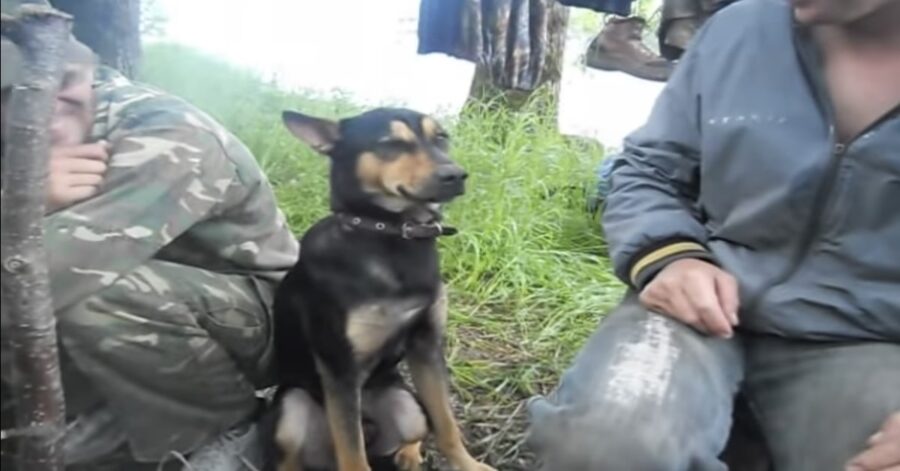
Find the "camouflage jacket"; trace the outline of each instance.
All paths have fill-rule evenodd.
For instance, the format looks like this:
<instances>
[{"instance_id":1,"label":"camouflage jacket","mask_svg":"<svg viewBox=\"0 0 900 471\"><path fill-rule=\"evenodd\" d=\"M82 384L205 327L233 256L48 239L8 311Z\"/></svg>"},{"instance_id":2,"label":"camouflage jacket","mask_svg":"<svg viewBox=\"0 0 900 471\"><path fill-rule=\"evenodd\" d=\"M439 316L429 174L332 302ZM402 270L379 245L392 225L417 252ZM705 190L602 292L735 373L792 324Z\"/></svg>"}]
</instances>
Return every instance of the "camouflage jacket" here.
<instances>
[{"instance_id":1,"label":"camouflage jacket","mask_svg":"<svg viewBox=\"0 0 900 471\"><path fill-rule=\"evenodd\" d=\"M100 290L152 258L219 272L245 274L262 280L267 292L296 260L299 247L275 201L273 191L250 151L213 119L186 102L148 86L135 84L111 69L99 67L95 84L96 114L90 141L107 140L112 146L104 182L98 195L47 216L45 224L51 286L56 310L65 308Z\"/></svg>"}]
</instances>

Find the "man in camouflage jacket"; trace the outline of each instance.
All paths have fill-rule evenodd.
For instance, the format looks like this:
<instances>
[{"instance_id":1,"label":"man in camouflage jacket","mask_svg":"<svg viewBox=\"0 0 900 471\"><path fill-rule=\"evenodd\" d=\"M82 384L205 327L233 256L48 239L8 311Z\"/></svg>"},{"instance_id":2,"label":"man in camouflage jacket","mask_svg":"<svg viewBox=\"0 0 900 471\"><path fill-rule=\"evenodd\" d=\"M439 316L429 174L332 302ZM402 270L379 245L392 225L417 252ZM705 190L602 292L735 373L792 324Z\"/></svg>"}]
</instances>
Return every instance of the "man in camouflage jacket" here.
<instances>
[{"instance_id":1,"label":"man in camouflage jacket","mask_svg":"<svg viewBox=\"0 0 900 471\"><path fill-rule=\"evenodd\" d=\"M90 463L115 451L139 462L159 462L175 452L199 457L238 430L246 430L259 406L255 391L270 384L271 334L270 306L275 285L298 255L298 246L277 206L272 189L248 149L218 123L185 101L131 81L109 68L95 67L91 51L73 40L51 130L52 149L48 186L45 232L51 286L63 362L63 377L70 420L64 447L67 464ZM3 41L3 112L19 66L14 44Z\"/></svg>"}]
</instances>

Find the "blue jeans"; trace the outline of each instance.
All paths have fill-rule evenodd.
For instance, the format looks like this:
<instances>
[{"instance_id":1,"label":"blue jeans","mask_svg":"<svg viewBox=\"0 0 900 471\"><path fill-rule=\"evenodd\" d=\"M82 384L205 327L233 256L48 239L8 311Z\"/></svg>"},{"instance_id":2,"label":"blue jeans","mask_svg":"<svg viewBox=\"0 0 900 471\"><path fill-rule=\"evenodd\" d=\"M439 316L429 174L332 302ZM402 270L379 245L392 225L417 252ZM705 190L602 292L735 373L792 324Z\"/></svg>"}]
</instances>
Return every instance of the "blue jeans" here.
<instances>
[{"instance_id":1,"label":"blue jeans","mask_svg":"<svg viewBox=\"0 0 900 471\"><path fill-rule=\"evenodd\" d=\"M634 294L606 318L563 377L559 387L548 397L533 397L528 406L530 425L528 440L546 471L622 470L635 471L727 470L719 458L729 435L735 393L742 389L763 431L776 470L795 471L842 470L845 462L864 448L866 440L890 414L900 409L900 344L867 342L813 343L742 333L729 340L707 337L678 322L640 307Z\"/></svg>"}]
</instances>

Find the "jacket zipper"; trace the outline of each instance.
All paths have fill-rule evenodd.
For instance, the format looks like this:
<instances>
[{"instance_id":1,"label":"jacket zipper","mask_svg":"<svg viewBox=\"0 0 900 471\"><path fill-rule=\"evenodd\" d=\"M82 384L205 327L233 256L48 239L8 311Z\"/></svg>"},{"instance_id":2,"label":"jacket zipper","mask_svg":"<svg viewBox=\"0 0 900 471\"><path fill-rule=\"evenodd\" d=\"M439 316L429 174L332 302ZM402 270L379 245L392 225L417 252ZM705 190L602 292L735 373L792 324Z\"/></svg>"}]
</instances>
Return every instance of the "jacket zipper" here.
<instances>
[{"instance_id":1,"label":"jacket zipper","mask_svg":"<svg viewBox=\"0 0 900 471\"><path fill-rule=\"evenodd\" d=\"M829 140L832 144L830 155L831 164L819 189L816 194L809 222L801 236L798 248L794 253L786 270L780 275L762 287L749 307L754 310L759 302L770 290L791 278L798 270L801 264L812 249L813 243L821 227L825 211L830 205L832 198L832 189L840 173L840 165L847 152L848 147L860 137L872 131L884 122L890 119L900 111L900 103L873 122L845 143L836 141L833 123L829 129ZM834 115L829 111L829 119Z\"/></svg>"},{"instance_id":2,"label":"jacket zipper","mask_svg":"<svg viewBox=\"0 0 900 471\"><path fill-rule=\"evenodd\" d=\"M815 196L814 205L811 211L810 220L800 238L798 248L794 253L786 270L779 276L774 279L760 291L758 298L760 298L775 286L781 284L794 275L810 251L817 232L819 231L827 203L831 200L831 191L839 174L840 164L846 152L847 145L833 140L834 133L833 127L830 133L832 142L830 156L831 164L821 185Z\"/></svg>"},{"instance_id":3,"label":"jacket zipper","mask_svg":"<svg viewBox=\"0 0 900 471\"><path fill-rule=\"evenodd\" d=\"M849 146L860 137L872 131L884 122L896 116L900 110L900 103L884 114L846 142L838 142L835 131L835 115L829 92L823 78L813 73L821 63L820 57L814 51L810 38L798 29L799 34L796 40L799 46L797 51L802 71L809 84L824 117L829 126L830 158L830 165L820 187L817 191L809 220L800 238L798 247L794 252L787 267L781 274L762 286L746 306L748 312L755 311L759 303L770 290L791 278L798 270L811 251L813 242L821 228L823 217L832 200L832 189L840 173L840 165L846 154Z\"/></svg>"}]
</instances>

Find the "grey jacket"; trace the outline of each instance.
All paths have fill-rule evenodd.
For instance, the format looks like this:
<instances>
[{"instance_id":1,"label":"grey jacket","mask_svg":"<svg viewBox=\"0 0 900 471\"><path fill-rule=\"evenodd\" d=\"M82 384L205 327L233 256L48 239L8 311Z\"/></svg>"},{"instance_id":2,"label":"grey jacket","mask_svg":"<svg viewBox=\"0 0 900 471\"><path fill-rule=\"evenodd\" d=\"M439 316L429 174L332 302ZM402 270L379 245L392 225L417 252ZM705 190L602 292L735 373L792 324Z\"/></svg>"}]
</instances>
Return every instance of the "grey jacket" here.
<instances>
[{"instance_id":1,"label":"grey jacket","mask_svg":"<svg viewBox=\"0 0 900 471\"><path fill-rule=\"evenodd\" d=\"M868 339L900 342L900 104L851 141L836 142L830 101L824 88L819 56L807 30L793 22L790 7L780 0L745 0L718 13L704 26L661 94L646 125L629 136L614 168L603 224L618 276L639 290L666 264L683 257L699 257L715 262L739 279L742 329L788 337L819 340Z\"/></svg>"}]
</instances>

